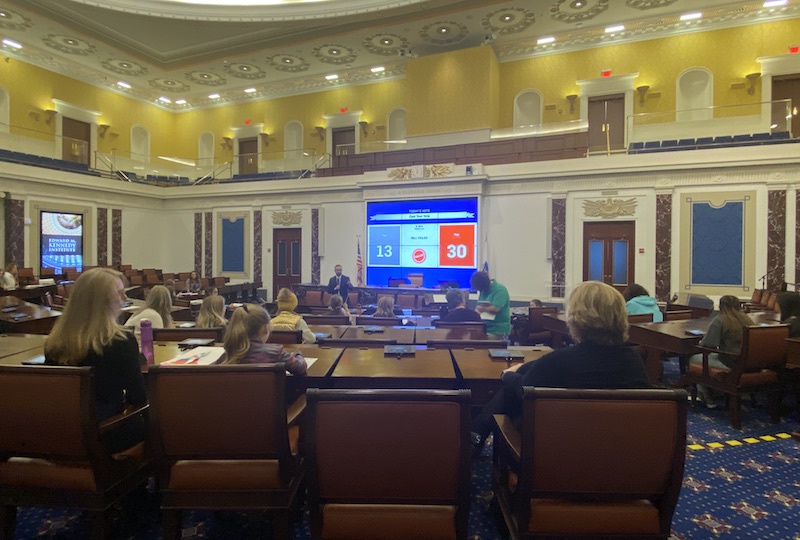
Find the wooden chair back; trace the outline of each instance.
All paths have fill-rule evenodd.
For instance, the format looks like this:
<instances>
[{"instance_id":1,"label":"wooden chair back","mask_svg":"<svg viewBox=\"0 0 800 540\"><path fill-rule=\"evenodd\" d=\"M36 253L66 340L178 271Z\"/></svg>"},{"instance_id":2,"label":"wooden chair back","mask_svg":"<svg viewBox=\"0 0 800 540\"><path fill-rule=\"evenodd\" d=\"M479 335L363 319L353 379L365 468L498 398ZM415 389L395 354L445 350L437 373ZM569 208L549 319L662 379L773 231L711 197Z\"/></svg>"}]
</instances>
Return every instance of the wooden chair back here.
<instances>
[{"instance_id":1,"label":"wooden chair back","mask_svg":"<svg viewBox=\"0 0 800 540\"><path fill-rule=\"evenodd\" d=\"M628 315L628 320L629 324L636 324L649 322L653 322L653 316L652 312L647 314L642 314Z\"/></svg>"},{"instance_id":2,"label":"wooden chair back","mask_svg":"<svg viewBox=\"0 0 800 540\"><path fill-rule=\"evenodd\" d=\"M14 538L16 506L82 508L94 515L90 525L92 538L103 538L108 525L104 511L139 485L144 484L152 473L152 463L143 451L143 444L131 450L124 462L114 458L101 442L106 431L98 422L95 406L95 389L94 368L66 366L0 366L0 489L0 537ZM120 422L141 421L146 406L132 414L116 419Z\"/></svg>"},{"instance_id":3,"label":"wooden chair back","mask_svg":"<svg viewBox=\"0 0 800 540\"><path fill-rule=\"evenodd\" d=\"M356 316L356 325L363 326L398 326L402 324L401 318L395 317L384 317L362 316Z\"/></svg>"},{"instance_id":4,"label":"wooden chair back","mask_svg":"<svg viewBox=\"0 0 800 540\"><path fill-rule=\"evenodd\" d=\"M401 308L408 309L412 309L416 308L416 304L417 296L412 294L408 294L398 293L396 299L396 306Z\"/></svg>"},{"instance_id":5,"label":"wooden chair back","mask_svg":"<svg viewBox=\"0 0 800 540\"><path fill-rule=\"evenodd\" d=\"M312 536L316 538L399 538L397 531L402 528L404 538L447 538L466 540L470 484L469 423L470 419L469 390L328 390L310 389L307 394L308 403L306 425L309 465L309 506L311 510Z\"/></svg>"},{"instance_id":6,"label":"wooden chair back","mask_svg":"<svg viewBox=\"0 0 800 540\"><path fill-rule=\"evenodd\" d=\"M40 273L40 278L54 278L55 276L55 268L46 267L45 268L41 268Z\"/></svg>"},{"instance_id":7,"label":"wooden chair back","mask_svg":"<svg viewBox=\"0 0 800 540\"><path fill-rule=\"evenodd\" d=\"M775 293L769 293L769 297L764 305L765 305L765 309L768 311L775 311L776 301L777 303L777 296L779 296Z\"/></svg>"},{"instance_id":8,"label":"wooden chair back","mask_svg":"<svg viewBox=\"0 0 800 540\"><path fill-rule=\"evenodd\" d=\"M477 340L455 339L444 339L440 340L427 340L427 347L431 349L435 348L439 349L505 349L508 345L507 341L503 340Z\"/></svg>"},{"instance_id":9,"label":"wooden chair back","mask_svg":"<svg viewBox=\"0 0 800 540\"><path fill-rule=\"evenodd\" d=\"M151 441L154 452L163 514L164 538L180 538L180 511L184 509L230 509L271 510L278 513L273 520L274 538L288 538L288 512L302 482L304 468L292 452L291 445L296 445L296 435L288 426L285 399L285 367L281 364L256 365L170 366L152 366L148 374L148 390L151 406Z\"/></svg>"},{"instance_id":10,"label":"wooden chair back","mask_svg":"<svg viewBox=\"0 0 800 540\"><path fill-rule=\"evenodd\" d=\"M759 304L761 300L763 292L765 292L763 290L758 288L754 288L750 301L751 303L755 304Z\"/></svg>"},{"instance_id":11,"label":"wooden chair back","mask_svg":"<svg viewBox=\"0 0 800 540\"><path fill-rule=\"evenodd\" d=\"M311 315L305 315L303 317L307 324L312 325L334 325L332 326L350 325L350 317L343 315L325 315L313 314Z\"/></svg>"},{"instance_id":12,"label":"wooden chair back","mask_svg":"<svg viewBox=\"0 0 800 540\"><path fill-rule=\"evenodd\" d=\"M36 281L34 274L33 268L18 268L18 273L17 277L19 284L22 287L34 284Z\"/></svg>"},{"instance_id":13,"label":"wooden chair back","mask_svg":"<svg viewBox=\"0 0 800 540\"><path fill-rule=\"evenodd\" d=\"M529 325L529 333L535 333L545 331L544 327L542 325L542 317L546 314L556 315L559 310L555 307L528 307Z\"/></svg>"},{"instance_id":14,"label":"wooden chair back","mask_svg":"<svg viewBox=\"0 0 800 540\"><path fill-rule=\"evenodd\" d=\"M664 312L664 316L663 320L666 321L689 320L692 319L692 310L669 310Z\"/></svg>"},{"instance_id":15,"label":"wooden chair back","mask_svg":"<svg viewBox=\"0 0 800 540\"><path fill-rule=\"evenodd\" d=\"M325 338L319 341L320 346L336 348L382 348L387 345L397 345L397 339L369 339L347 338Z\"/></svg>"},{"instance_id":16,"label":"wooden chair back","mask_svg":"<svg viewBox=\"0 0 800 540\"><path fill-rule=\"evenodd\" d=\"M303 339L302 330L272 330L267 339L267 343L294 344L299 344L303 343Z\"/></svg>"},{"instance_id":17,"label":"wooden chair back","mask_svg":"<svg viewBox=\"0 0 800 540\"><path fill-rule=\"evenodd\" d=\"M497 456L500 472L495 483L499 502L507 523L523 538L594 538L603 537L626 538L666 538L670 533L670 527L682 482L685 458L687 393L683 390L583 390L525 387L521 434L513 428L508 417L498 417ZM501 482L509 477L503 469L518 450L518 484L513 492ZM575 427L565 437L563 425Z\"/></svg>"},{"instance_id":18,"label":"wooden chair back","mask_svg":"<svg viewBox=\"0 0 800 540\"><path fill-rule=\"evenodd\" d=\"M225 330L224 326L214 328L165 328L153 329L153 341L159 341L178 342L187 339L212 339L216 342L222 342Z\"/></svg>"},{"instance_id":19,"label":"wooden chair back","mask_svg":"<svg viewBox=\"0 0 800 540\"><path fill-rule=\"evenodd\" d=\"M757 372L763 370L775 370L784 366L788 344L786 340L789 338L789 326L784 324L764 326L756 325L743 327L743 332L740 356L740 373Z\"/></svg>"}]
</instances>

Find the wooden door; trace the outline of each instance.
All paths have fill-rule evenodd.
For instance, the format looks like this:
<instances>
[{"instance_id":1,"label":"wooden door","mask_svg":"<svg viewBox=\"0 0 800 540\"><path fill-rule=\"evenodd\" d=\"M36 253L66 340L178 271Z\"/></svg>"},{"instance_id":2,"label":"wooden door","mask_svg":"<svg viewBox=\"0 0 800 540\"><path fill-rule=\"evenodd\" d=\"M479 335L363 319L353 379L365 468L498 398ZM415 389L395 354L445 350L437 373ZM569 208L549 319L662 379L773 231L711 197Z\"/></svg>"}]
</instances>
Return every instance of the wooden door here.
<instances>
[{"instance_id":1,"label":"wooden door","mask_svg":"<svg viewBox=\"0 0 800 540\"><path fill-rule=\"evenodd\" d=\"M277 294L278 290L283 287L291 288L295 284L301 283L302 228L288 228L286 229L274 229L273 234L273 297Z\"/></svg>"},{"instance_id":2,"label":"wooden door","mask_svg":"<svg viewBox=\"0 0 800 540\"><path fill-rule=\"evenodd\" d=\"M256 174L259 172L258 167L258 137L255 138L239 139L238 144L239 174Z\"/></svg>"},{"instance_id":3,"label":"wooden door","mask_svg":"<svg viewBox=\"0 0 800 540\"><path fill-rule=\"evenodd\" d=\"M785 126L787 126L793 138L800 137L800 121L797 117L800 103L800 74L792 74L772 78L772 101L791 99L791 118L786 119L787 113L784 104L773 105L772 124L778 126L772 131L785 131Z\"/></svg>"},{"instance_id":4,"label":"wooden door","mask_svg":"<svg viewBox=\"0 0 800 540\"><path fill-rule=\"evenodd\" d=\"M625 98L623 93L614 95L591 97L588 102L588 124L589 152L608 152L625 149Z\"/></svg>"},{"instance_id":5,"label":"wooden door","mask_svg":"<svg viewBox=\"0 0 800 540\"><path fill-rule=\"evenodd\" d=\"M334 156L346 155L351 154L355 154L355 127L348 127L346 128L339 128L332 130L332 151Z\"/></svg>"},{"instance_id":6,"label":"wooden door","mask_svg":"<svg viewBox=\"0 0 800 540\"><path fill-rule=\"evenodd\" d=\"M67 161L89 165L90 163L90 156L91 124L66 117L62 117L62 159Z\"/></svg>"},{"instance_id":7,"label":"wooden door","mask_svg":"<svg viewBox=\"0 0 800 540\"><path fill-rule=\"evenodd\" d=\"M634 283L635 267L635 222L585 222L584 226L583 253L583 280L601 281L613 286L621 292L630 284Z\"/></svg>"}]
</instances>

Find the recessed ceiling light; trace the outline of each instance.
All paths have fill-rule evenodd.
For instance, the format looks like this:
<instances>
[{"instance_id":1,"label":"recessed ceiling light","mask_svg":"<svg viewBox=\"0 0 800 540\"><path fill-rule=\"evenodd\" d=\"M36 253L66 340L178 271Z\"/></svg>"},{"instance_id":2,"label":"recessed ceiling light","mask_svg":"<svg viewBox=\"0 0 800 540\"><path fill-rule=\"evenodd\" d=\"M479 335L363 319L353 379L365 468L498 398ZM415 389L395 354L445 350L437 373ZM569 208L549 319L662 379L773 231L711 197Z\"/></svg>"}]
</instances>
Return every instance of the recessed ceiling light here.
<instances>
[{"instance_id":1,"label":"recessed ceiling light","mask_svg":"<svg viewBox=\"0 0 800 540\"><path fill-rule=\"evenodd\" d=\"M448 32L449 30L446 26L442 26L437 29L437 31L440 33L444 34Z\"/></svg>"},{"instance_id":2,"label":"recessed ceiling light","mask_svg":"<svg viewBox=\"0 0 800 540\"><path fill-rule=\"evenodd\" d=\"M329 74L331 75L326 75L325 78L327 80L334 80L338 79L338 75L336 74Z\"/></svg>"},{"instance_id":3,"label":"recessed ceiling light","mask_svg":"<svg viewBox=\"0 0 800 540\"><path fill-rule=\"evenodd\" d=\"M15 41L6 38L2 40L2 43L10 47L17 49L21 49L22 45L19 43Z\"/></svg>"},{"instance_id":4,"label":"recessed ceiling light","mask_svg":"<svg viewBox=\"0 0 800 540\"><path fill-rule=\"evenodd\" d=\"M183 105L187 103L188 102L184 99L180 99L175 101L175 104L179 105Z\"/></svg>"},{"instance_id":5,"label":"recessed ceiling light","mask_svg":"<svg viewBox=\"0 0 800 540\"><path fill-rule=\"evenodd\" d=\"M123 88L130 89L131 87L132 86L123 81L118 81L116 84L119 86Z\"/></svg>"},{"instance_id":6,"label":"recessed ceiling light","mask_svg":"<svg viewBox=\"0 0 800 540\"><path fill-rule=\"evenodd\" d=\"M788 0L768 0L764 2L763 7L766 8L778 7L786 5L788 2Z\"/></svg>"},{"instance_id":7,"label":"recessed ceiling light","mask_svg":"<svg viewBox=\"0 0 800 540\"><path fill-rule=\"evenodd\" d=\"M690 13L679 16L681 21L685 21L694 20L702 18L702 13L698 12L694 12L696 13Z\"/></svg>"},{"instance_id":8,"label":"recessed ceiling light","mask_svg":"<svg viewBox=\"0 0 800 540\"><path fill-rule=\"evenodd\" d=\"M221 96L220 95L216 93L208 96L209 99L217 99Z\"/></svg>"},{"instance_id":9,"label":"recessed ceiling light","mask_svg":"<svg viewBox=\"0 0 800 540\"><path fill-rule=\"evenodd\" d=\"M605 29L605 33L611 33L623 31L625 29L624 25L615 25L617 26L612 26L608 27Z\"/></svg>"},{"instance_id":10,"label":"recessed ceiling light","mask_svg":"<svg viewBox=\"0 0 800 540\"><path fill-rule=\"evenodd\" d=\"M332 48L328 50L331 55L339 55L341 52L341 50L336 48Z\"/></svg>"},{"instance_id":11,"label":"recessed ceiling light","mask_svg":"<svg viewBox=\"0 0 800 540\"><path fill-rule=\"evenodd\" d=\"M6 17L8 16L6 12L4 12L0 11L0 17Z\"/></svg>"},{"instance_id":12,"label":"recessed ceiling light","mask_svg":"<svg viewBox=\"0 0 800 540\"><path fill-rule=\"evenodd\" d=\"M575 0L569 5L574 9L578 9L583 7L587 4L585 0Z\"/></svg>"},{"instance_id":13,"label":"recessed ceiling light","mask_svg":"<svg viewBox=\"0 0 800 540\"><path fill-rule=\"evenodd\" d=\"M514 18L514 16L510 14L506 14L502 16L501 15L500 20L503 22L509 22L513 20Z\"/></svg>"},{"instance_id":14,"label":"recessed ceiling light","mask_svg":"<svg viewBox=\"0 0 800 540\"><path fill-rule=\"evenodd\" d=\"M172 103L172 101L168 98L163 96L158 98L159 100L160 101L164 103Z\"/></svg>"},{"instance_id":15,"label":"recessed ceiling light","mask_svg":"<svg viewBox=\"0 0 800 540\"><path fill-rule=\"evenodd\" d=\"M248 88L243 91L246 93L253 93L257 91L257 89L255 88Z\"/></svg>"},{"instance_id":16,"label":"recessed ceiling light","mask_svg":"<svg viewBox=\"0 0 800 540\"><path fill-rule=\"evenodd\" d=\"M372 73L376 73L383 72L385 69L385 67L381 66L377 66L370 69Z\"/></svg>"},{"instance_id":17,"label":"recessed ceiling light","mask_svg":"<svg viewBox=\"0 0 800 540\"><path fill-rule=\"evenodd\" d=\"M386 45L391 45L393 42L393 40L388 38L385 38L381 39L381 44Z\"/></svg>"},{"instance_id":18,"label":"recessed ceiling light","mask_svg":"<svg viewBox=\"0 0 800 540\"><path fill-rule=\"evenodd\" d=\"M541 45L542 44L546 44L551 43L555 41L555 37L545 37L537 40L537 44Z\"/></svg>"},{"instance_id":19,"label":"recessed ceiling light","mask_svg":"<svg viewBox=\"0 0 800 540\"><path fill-rule=\"evenodd\" d=\"M286 57L282 59L282 62L286 64L290 64L294 62L293 61L291 58Z\"/></svg>"},{"instance_id":20,"label":"recessed ceiling light","mask_svg":"<svg viewBox=\"0 0 800 540\"><path fill-rule=\"evenodd\" d=\"M250 67L245 65L240 67L241 71L249 71L251 69Z\"/></svg>"}]
</instances>

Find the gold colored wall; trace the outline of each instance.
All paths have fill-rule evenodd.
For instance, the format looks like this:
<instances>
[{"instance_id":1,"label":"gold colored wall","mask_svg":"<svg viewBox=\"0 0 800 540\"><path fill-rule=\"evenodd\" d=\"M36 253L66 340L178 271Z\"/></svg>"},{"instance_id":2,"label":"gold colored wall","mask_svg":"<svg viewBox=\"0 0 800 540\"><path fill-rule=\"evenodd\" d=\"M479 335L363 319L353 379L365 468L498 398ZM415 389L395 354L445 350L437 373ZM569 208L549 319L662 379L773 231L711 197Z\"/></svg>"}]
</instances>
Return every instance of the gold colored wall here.
<instances>
[{"instance_id":1,"label":"gold colored wall","mask_svg":"<svg viewBox=\"0 0 800 540\"><path fill-rule=\"evenodd\" d=\"M485 46L410 60L407 66L408 80L411 94L407 114L407 132L409 136L462 131L498 127L497 113L499 109L495 95L499 95L498 77L500 72L494 51L491 47Z\"/></svg>"}]
</instances>

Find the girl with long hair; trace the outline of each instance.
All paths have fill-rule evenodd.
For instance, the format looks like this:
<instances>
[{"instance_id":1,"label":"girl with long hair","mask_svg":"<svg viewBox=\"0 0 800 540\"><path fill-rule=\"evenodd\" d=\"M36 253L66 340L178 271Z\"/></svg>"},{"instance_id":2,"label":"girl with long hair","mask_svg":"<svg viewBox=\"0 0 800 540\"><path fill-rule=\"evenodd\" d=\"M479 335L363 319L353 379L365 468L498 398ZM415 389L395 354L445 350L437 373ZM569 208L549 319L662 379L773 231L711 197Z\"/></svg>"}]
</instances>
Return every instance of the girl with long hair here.
<instances>
[{"instance_id":1,"label":"girl with long hair","mask_svg":"<svg viewBox=\"0 0 800 540\"><path fill-rule=\"evenodd\" d=\"M255 304L244 304L234 311L228 324L223 343L226 354L217 363L226 364L250 364L280 362L285 363L286 370L295 375L305 375L307 366L304 356L298 351L291 353L285 351L282 345L273 343L266 343L271 329L271 318L264 308Z\"/></svg>"},{"instance_id":2,"label":"girl with long hair","mask_svg":"<svg viewBox=\"0 0 800 540\"><path fill-rule=\"evenodd\" d=\"M134 312L130 319L126 323L126 327L133 327L137 339L141 338L141 324L142 320L146 319L150 320L152 328L167 328L171 327L173 322L171 314L172 306L172 301L170 293L168 289L162 285L156 285L150 289L146 299L144 305Z\"/></svg>"},{"instance_id":3,"label":"girl with long hair","mask_svg":"<svg viewBox=\"0 0 800 540\"><path fill-rule=\"evenodd\" d=\"M224 317L225 309L225 305L224 298L219 295L214 295L204 298L196 320L196 327L201 328L213 328L226 326L228 322Z\"/></svg>"}]
</instances>

